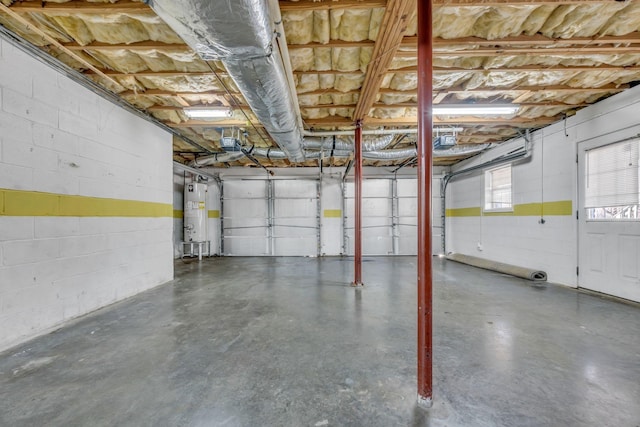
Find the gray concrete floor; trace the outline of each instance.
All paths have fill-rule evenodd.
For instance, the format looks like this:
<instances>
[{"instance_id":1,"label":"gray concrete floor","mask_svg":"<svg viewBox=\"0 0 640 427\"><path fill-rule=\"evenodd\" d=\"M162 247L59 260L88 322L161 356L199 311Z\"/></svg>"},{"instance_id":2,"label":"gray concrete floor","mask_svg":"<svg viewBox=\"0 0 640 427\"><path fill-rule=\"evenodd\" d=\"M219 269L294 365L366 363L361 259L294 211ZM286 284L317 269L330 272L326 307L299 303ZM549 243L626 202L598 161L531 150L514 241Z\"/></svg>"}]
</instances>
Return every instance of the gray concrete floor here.
<instances>
[{"instance_id":1,"label":"gray concrete floor","mask_svg":"<svg viewBox=\"0 0 640 427\"><path fill-rule=\"evenodd\" d=\"M219 258L176 264L176 280L85 317L57 331L0 354L0 425L6 426L526 426L640 426L640 307L552 285L541 285L435 258L434 349L435 402L429 413L415 407L415 257L366 258L363 267L366 288L358 291L345 285L351 280L351 259L266 258Z\"/></svg>"}]
</instances>

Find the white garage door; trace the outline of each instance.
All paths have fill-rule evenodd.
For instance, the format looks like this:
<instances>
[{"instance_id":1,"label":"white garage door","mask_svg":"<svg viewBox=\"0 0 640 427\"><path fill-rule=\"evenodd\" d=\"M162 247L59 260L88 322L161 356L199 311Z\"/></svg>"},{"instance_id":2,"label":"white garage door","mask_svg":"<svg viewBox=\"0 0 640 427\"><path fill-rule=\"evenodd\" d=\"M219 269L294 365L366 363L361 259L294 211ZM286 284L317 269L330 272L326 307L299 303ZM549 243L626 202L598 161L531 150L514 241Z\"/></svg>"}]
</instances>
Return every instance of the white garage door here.
<instances>
[{"instance_id":1,"label":"white garage door","mask_svg":"<svg viewBox=\"0 0 640 427\"><path fill-rule=\"evenodd\" d=\"M273 254L280 256L317 256L319 251L319 202L318 181L312 180L279 180L273 182L273 198L274 202L273 217Z\"/></svg>"},{"instance_id":2,"label":"white garage door","mask_svg":"<svg viewBox=\"0 0 640 427\"><path fill-rule=\"evenodd\" d=\"M222 250L224 255L251 256L270 255L269 223L267 198L268 182L263 180L224 180L222 186L223 194L221 207L222 213Z\"/></svg>"},{"instance_id":3,"label":"white garage door","mask_svg":"<svg viewBox=\"0 0 640 427\"><path fill-rule=\"evenodd\" d=\"M225 180L223 184L222 213L223 242L223 254L231 256L316 256L318 252L319 230L319 213L318 180Z\"/></svg>"}]
</instances>

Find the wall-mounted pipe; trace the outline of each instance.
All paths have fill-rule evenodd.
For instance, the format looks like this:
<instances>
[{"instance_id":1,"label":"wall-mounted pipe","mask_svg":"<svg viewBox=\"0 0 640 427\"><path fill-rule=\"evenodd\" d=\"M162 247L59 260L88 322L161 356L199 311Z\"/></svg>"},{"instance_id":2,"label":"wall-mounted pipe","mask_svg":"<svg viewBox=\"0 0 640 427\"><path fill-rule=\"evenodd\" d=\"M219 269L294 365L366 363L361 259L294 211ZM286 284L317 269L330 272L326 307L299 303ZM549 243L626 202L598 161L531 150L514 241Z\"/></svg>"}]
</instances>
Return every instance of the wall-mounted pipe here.
<instances>
[{"instance_id":1,"label":"wall-mounted pipe","mask_svg":"<svg viewBox=\"0 0 640 427\"><path fill-rule=\"evenodd\" d=\"M442 250L445 255L446 253L446 192L449 182L455 178L468 173L485 168L499 165L508 162L519 160L525 160L530 158L532 154L532 143L529 129L527 129L522 137L524 140L524 144L516 149L506 154L483 163L456 171L445 175L442 180L440 188L442 204L442 210L444 214L441 219L442 223Z\"/></svg>"}]
</instances>

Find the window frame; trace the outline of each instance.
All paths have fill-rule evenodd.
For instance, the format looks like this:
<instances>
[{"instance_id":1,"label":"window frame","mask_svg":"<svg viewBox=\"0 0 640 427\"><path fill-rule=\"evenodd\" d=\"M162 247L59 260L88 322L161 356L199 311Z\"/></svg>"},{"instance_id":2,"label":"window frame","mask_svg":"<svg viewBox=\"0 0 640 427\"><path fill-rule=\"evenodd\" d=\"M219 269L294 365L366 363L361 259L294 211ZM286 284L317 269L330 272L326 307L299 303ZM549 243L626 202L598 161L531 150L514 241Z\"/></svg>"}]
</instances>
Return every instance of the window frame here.
<instances>
[{"instance_id":1,"label":"window frame","mask_svg":"<svg viewBox=\"0 0 640 427\"><path fill-rule=\"evenodd\" d=\"M483 171L483 186L482 209L483 213L510 213L514 212L514 208L513 197L514 193L513 174L513 170L512 163L505 164L490 168ZM487 199L489 177L491 173L501 169L504 169L507 168L510 170L510 183L509 187L510 195L510 206L508 207L493 208L487 207L488 200ZM491 191L492 193L494 191L492 186Z\"/></svg>"},{"instance_id":2,"label":"window frame","mask_svg":"<svg viewBox=\"0 0 640 427\"><path fill-rule=\"evenodd\" d=\"M632 222L640 222L640 200L636 203L631 203L622 205L606 206L598 206L586 207L586 199L582 207L583 212L586 222L613 222L617 223ZM583 180L584 182L581 191L584 191L585 197L587 196L589 180L589 153L596 150L610 148L617 145L627 143L635 143L640 145L640 138L635 137L627 140L619 141L599 146L586 150L583 155L585 164ZM626 217L606 216L607 211L618 209L622 211L627 210L633 210L636 216L634 217ZM640 182L636 182L637 186L636 191L640 193ZM638 173L640 174L640 166L637 166ZM640 159L634 159L637 161ZM605 216L599 216L604 214Z\"/></svg>"}]
</instances>

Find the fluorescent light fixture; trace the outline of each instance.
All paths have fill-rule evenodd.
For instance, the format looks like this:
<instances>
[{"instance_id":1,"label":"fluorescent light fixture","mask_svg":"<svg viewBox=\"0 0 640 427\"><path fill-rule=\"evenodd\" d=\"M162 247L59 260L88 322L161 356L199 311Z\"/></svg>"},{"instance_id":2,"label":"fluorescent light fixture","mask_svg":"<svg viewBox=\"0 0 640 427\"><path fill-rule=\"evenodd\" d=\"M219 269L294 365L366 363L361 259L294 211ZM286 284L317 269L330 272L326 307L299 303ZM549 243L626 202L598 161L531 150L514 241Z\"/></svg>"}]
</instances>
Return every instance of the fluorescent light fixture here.
<instances>
[{"instance_id":1,"label":"fluorescent light fixture","mask_svg":"<svg viewBox=\"0 0 640 427\"><path fill-rule=\"evenodd\" d=\"M184 113L190 118L199 119L216 118L220 118L231 117L233 113L231 109L223 107L224 108L217 108L187 108L183 109Z\"/></svg>"},{"instance_id":2,"label":"fluorescent light fixture","mask_svg":"<svg viewBox=\"0 0 640 427\"><path fill-rule=\"evenodd\" d=\"M434 106L432 111L434 115L487 115L491 116L506 115L514 115L518 110L520 105L506 104L489 104L483 105L462 104L458 105L442 105Z\"/></svg>"}]
</instances>

